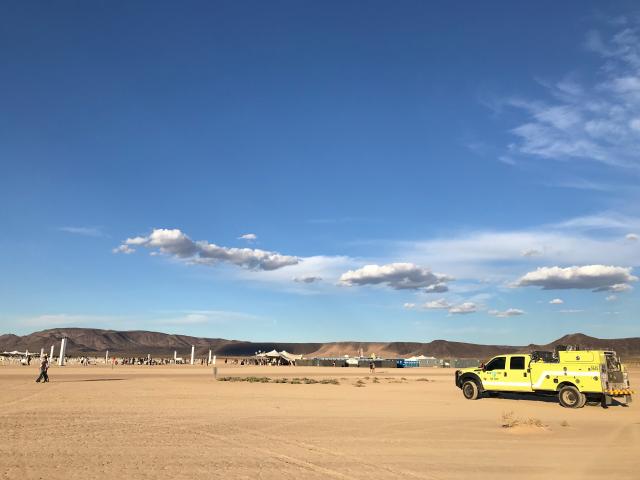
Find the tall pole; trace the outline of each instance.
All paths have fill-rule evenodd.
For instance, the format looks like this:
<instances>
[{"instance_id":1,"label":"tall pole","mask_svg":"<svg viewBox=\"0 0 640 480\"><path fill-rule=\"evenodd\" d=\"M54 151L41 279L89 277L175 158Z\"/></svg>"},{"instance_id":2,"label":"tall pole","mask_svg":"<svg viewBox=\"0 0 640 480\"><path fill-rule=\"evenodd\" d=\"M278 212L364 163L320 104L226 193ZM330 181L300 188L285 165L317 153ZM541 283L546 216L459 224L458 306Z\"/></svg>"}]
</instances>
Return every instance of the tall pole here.
<instances>
[{"instance_id":1,"label":"tall pole","mask_svg":"<svg viewBox=\"0 0 640 480\"><path fill-rule=\"evenodd\" d=\"M41 361L44 356L44 347L42 347L41 349L40 356Z\"/></svg>"},{"instance_id":2,"label":"tall pole","mask_svg":"<svg viewBox=\"0 0 640 480\"><path fill-rule=\"evenodd\" d=\"M50 350L49 363L53 362L54 350L55 345L52 345Z\"/></svg>"},{"instance_id":3,"label":"tall pole","mask_svg":"<svg viewBox=\"0 0 640 480\"><path fill-rule=\"evenodd\" d=\"M210 365L212 361L212 351L213 350L209 349L208 358L208 364Z\"/></svg>"},{"instance_id":4,"label":"tall pole","mask_svg":"<svg viewBox=\"0 0 640 480\"><path fill-rule=\"evenodd\" d=\"M192 344L191 355L191 359L190 364L193 365L194 363L195 350L195 346L193 345Z\"/></svg>"},{"instance_id":5,"label":"tall pole","mask_svg":"<svg viewBox=\"0 0 640 480\"><path fill-rule=\"evenodd\" d=\"M109 352L109 350L106 350L105 357L105 364L108 364Z\"/></svg>"},{"instance_id":6,"label":"tall pole","mask_svg":"<svg viewBox=\"0 0 640 480\"><path fill-rule=\"evenodd\" d=\"M177 361L177 352L178 351L174 350L174 365Z\"/></svg>"},{"instance_id":7,"label":"tall pole","mask_svg":"<svg viewBox=\"0 0 640 480\"><path fill-rule=\"evenodd\" d=\"M61 340L60 353L58 364L60 366L64 366L65 362L65 356L66 350L67 338L65 337Z\"/></svg>"}]
</instances>

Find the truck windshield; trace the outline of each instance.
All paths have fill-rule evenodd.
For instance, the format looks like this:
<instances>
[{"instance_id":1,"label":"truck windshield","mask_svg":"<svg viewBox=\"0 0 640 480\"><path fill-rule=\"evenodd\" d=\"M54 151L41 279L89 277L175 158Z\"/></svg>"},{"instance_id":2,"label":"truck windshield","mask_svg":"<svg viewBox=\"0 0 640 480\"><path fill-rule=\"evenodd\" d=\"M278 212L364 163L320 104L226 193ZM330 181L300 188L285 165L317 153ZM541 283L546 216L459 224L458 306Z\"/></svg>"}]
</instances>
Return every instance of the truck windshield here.
<instances>
[{"instance_id":1,"label":"truck windshield","mask_svg":"<svg viewBox=\"0 0 640 480\"><path fill-rule=\"evenodd\" d=\"M493 359L485 366L485 371L500 370L506 369L505 368L506 358L504 357L497 357Z\"/></svg>"}]
</instances>

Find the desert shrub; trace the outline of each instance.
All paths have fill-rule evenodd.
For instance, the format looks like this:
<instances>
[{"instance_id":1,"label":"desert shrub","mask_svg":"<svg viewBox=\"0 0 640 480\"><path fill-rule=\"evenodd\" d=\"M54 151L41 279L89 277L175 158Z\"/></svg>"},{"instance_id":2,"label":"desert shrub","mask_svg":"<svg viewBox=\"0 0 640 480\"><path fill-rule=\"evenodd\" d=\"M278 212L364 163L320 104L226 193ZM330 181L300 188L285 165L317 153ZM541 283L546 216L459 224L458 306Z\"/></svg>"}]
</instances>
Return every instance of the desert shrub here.
<instances>
[{"instance_id":1,"label":"desert shrub","mask_svg":"<svg viewBox=\"0 0 640 480\"><path fill-rule=\"evenodd\" d=\"M338 385L340 384L338 380L336 379L324 379L319 381L319 383L324 384L329 384Z\"/></svg>"},{"instance_id":2,"label":"desert shrub","mask_svg":"<svg viewBox=\"0 0 640 480\"><path fill-rule=\"evenodd\" d=\"M520 423L518 419L514 417L514 413L515 412L512 411L508 412L504 412L503 411L501 424L502 428L512 428L516 426Z\"/></svg>"}]
</instances>

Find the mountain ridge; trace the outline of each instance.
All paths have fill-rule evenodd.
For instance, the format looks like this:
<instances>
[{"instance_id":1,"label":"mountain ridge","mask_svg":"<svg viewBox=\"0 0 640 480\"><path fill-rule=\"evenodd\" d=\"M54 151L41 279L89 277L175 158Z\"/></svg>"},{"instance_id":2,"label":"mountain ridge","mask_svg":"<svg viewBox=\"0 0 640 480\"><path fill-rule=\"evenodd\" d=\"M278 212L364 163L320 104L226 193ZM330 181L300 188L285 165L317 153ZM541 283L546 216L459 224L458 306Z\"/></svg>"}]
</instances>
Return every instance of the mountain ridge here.
<instances>
[{"instance_id":1,"label":"mountain ridge","mask_svg":"<svg viewBox=\"0 0 640 480\"><path fill-rule=\"evenodd\" d=\"M103 355L106 350L115 355L139 355L172 356L175 350L180 356L190 355L191 345L195 345L197 356L207 355L209 348L217 356L248 356L260 351L285 350L291 353L309 356L331 356L356 355L361 348L366 354L374 353L384 357L405 357L422 354L443 358L453 357L462 358L486 358L502 353L506 354L536 350L551 349L558 345L566 344L601 349L612 349L624 356L640 356L640 337L613 339L602 339L579 333L567 334L547 344L531 344L524 346L488 345L451 341L439 339L428 342L367 342L351 341L329 342L254 342L136 330L127 331L80 328L73 327L48 329L21 336L10 334L0 335L0 351L26 350L37 352L43 347L47 353L53 344L57 351L61 339L66 336L68 340L67 351L68 355Z\"/></svg>"}]
</instances>

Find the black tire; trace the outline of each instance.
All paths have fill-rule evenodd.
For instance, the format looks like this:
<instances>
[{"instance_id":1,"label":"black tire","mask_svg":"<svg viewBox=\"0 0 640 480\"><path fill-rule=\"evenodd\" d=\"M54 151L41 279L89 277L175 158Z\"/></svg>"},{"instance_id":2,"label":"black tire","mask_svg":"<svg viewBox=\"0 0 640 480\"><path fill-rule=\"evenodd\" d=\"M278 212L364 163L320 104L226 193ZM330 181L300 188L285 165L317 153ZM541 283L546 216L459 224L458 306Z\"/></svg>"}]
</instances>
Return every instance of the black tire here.
<instances>
[{"instance_id":1,"label":"black tire","mask_svg":"<svg viewBox=\"0 0 640 480\"><path fill-rule=\"evenodd\" d=\"M577 408L582 408L586 405L587 401L587 396L583 393L581 393L581 399L579 404Z\"/></svg>"},{"instance_id":2,"label":"black tire","mask_svg":"<svg viewBox=\"0 0 640 480\"><path fill-rule=\"evenodd\" d=\"M566 385L561 388L558 394L559 403L566 408L579 408L583 407L586 402L586 396L580 392L577 388L571 385Z\"/></svg>"},{"instance_id":3,"label":"black tire","mask_svg":"<svg viewBox=\"0 0 640 480\"><path fill-rule=\"evenodd\" d=\"M462 387L462 391L465 398L469 400L474 400L478 399L480 394L478 386L473 380L468 380L463 383Z\"/></svg>"}]
</instances>

